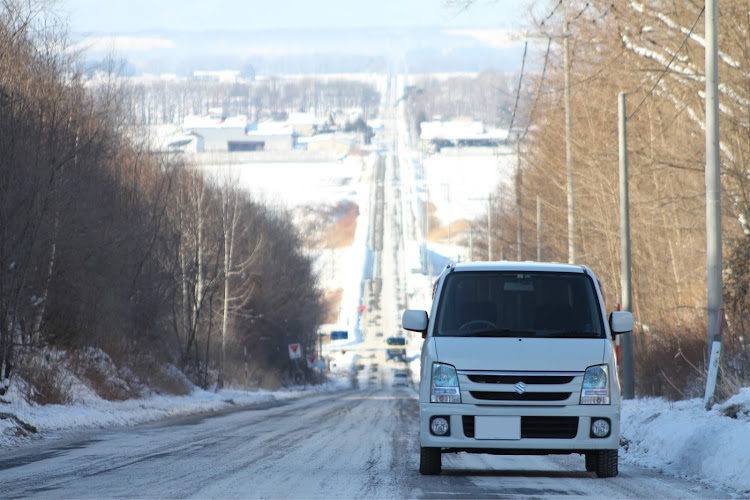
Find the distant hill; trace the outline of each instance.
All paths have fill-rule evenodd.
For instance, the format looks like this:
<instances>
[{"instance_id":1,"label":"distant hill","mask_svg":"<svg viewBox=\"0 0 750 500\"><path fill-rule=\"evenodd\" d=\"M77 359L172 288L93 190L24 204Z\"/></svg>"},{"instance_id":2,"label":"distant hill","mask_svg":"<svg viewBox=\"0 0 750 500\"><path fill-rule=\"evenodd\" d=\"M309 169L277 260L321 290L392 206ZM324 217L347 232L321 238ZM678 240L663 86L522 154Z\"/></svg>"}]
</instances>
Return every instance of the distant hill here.
<instances>
[{"instance_id":1,"label":"distant hill","mask_svg":"<svg viewBox=\"0 0 750 500\"><path fill-rule=\"evenodd\" d=\"M173 73L184 77L197 70L248 70L251 66L256 75L314 73L381 72L389 70L416 72L476 72L485 70L516 71L520 68L523 43L513 31L502 29L452 29L421 27L412 29L398 28L357 28L320 30L310 29L299 30L285 29L237 31L158 31L123 33L114 35L92 33L78 34L75 48L84 50L84 58L93 63L110 56L126 62L126 72L131 75Z\"/></svg>"}]
</instances>

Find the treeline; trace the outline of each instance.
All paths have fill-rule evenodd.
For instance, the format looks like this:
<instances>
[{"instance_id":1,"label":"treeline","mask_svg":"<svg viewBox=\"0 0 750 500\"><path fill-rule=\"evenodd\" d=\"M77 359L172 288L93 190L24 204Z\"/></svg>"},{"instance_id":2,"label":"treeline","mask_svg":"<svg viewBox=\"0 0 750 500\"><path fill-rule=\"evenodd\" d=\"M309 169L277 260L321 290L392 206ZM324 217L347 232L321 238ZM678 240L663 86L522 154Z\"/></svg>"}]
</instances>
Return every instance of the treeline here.
<instances>
[{"instance_id":1,"label":"treeline","mask_svg":"<svg viewBox=\"0 0 750 500\"><path fill-rule=\"evenodd\" d=\"M132 80L123 84L123 115L127 123L133 125L151 125L181 123L187 115L200 115L208 113L209 108L221 107L226 115L246 115L253 121L278 118L289 110L316 112L322 116L340 109L361 108L365 119L376 118L381 96L374 84L346 79L307 78L287 80L274 77L266 80L229 83L193 80L140 82Z\"/></svg>"},{"instance_id":2,"label":"treeline","mask_svg":"<svg viewBox=\"0 0 750 500\"><path fill-rule=\"evenodd\" d=\"M230 182L207 182L179 157L152 154L122 131L122 95L115 81L88 92L75 63L59 49L64 46L64 32L45 11L46 2L4 0L0 14L0 396L7 390L11 376L25 375L28 392L46 401L61 381L49 376L51 353L104 352L121 368L117 398L137 395L144 387L159 387L170 375L168 366L177 366L194 383L204 387L244 379L243 343L250 350L255 384L277 385L293 382L307 367L290 365L287 343L300 342L307 352L314 350L323 311L322 292L318 290L309 259L303 253L301 240L288 215L257 204Z\"/></svg>"},{"instance_id":3,"label":"treeline","mask_svg":"<svg viewBox=\"0 0 750 500\"><path fill-rule=\"evenodd\" d=\"M618 167L617 101L619 92L626 92L632 255L633 311L638 325L635 334L636 394L679 398L702 396L707 355L705 160L704 2L661 0L645 3L599 0L553 1L544 3L534 28L550 37L541 43L538 64L544 71L524 76L522 111L532 126L521 136L521 174L516 180L520 203L513 192L498 193L496 247L505 246L507 258L515 258L518 209L522 213L523 259L536 258L537 198L541 203L541 235L544 261L568 261L563 32L569 32L572 134L577 262L594 268L604 283L610 310L620 301L620 238ZM747 34L750 29L747 0L719 1L719 56L724 275L724 292L728 323L724 344L722 371L722 395L726 397L750 382L750 265L750 223L750 173L747 159L750 155L750 137Z\"/></svg>"},{"instance_id":4,"label":"treeline","mask_svg":"<svg viewBox=\"0 0 750 500\"><path fill-rule=\"evenodd\" d=\"M516 122L513 115L518 81L518 74L490 71L485 71L477 75L454 75L442 77L429 75L423 75L415 78L413 86L407 88L405 97L413 122L412 126L419 127L420 122L438 117L444 120L467 118L483 122L487 127L510 127L512 120L515 128L519 125L520 115Z\"/></svg>"}]
</instances>

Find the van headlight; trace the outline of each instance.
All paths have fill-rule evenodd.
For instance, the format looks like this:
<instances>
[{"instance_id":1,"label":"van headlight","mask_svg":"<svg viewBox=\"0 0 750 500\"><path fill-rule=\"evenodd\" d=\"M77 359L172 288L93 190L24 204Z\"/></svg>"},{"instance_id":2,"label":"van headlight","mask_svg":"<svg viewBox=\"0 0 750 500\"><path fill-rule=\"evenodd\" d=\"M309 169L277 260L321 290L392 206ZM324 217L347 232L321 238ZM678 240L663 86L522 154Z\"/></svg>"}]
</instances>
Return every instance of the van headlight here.
<instances>
[{"instance_id":1,"label":"van headlight","mask_svg":"<svg viewBox=\"0 0 750 500\"><path fill-rule=\"evenodd\" d=\"M431 402L444 403L461 403L460 392L458 378L455 367L446 364L438 363L433 363L432 368L431 397Z\"/></svg>"},{"instance_id":2,"label":"van headlight","mask_svg":"<svg viewBox=\"0 0 750 500\"><path fill-rule=\"evenodd\" d=\"M587 368L584 376L580 400L580 404L585 405L606 405L610 404L609 378L608 365L598 365Z\"/></svg>"}]
</instances>

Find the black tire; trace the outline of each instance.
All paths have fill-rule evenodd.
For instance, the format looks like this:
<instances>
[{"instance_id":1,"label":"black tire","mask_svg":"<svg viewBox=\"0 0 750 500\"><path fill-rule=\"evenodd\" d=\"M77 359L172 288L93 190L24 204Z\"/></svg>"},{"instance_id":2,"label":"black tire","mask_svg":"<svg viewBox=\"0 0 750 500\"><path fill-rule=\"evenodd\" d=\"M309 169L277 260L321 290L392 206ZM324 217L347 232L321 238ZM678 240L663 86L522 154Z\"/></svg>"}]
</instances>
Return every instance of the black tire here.
<instances>
[{"instance_id":1,"label":"black tire","mask_svg":"<svg viewBox=\"0 0 750 500\"><path fill-rule=\"evenodd\" d=\"M585 465L586 471L591 472L595 472L597 468L597 452L588 452L584 454L585 456Z\"/></svg>"},{"instance_id":2,"label":"black tire","mask_svg":"<svg viewBox=\"0 0 750 500\"><path fill-rule=\"evenodd\" d=\"M615 477L618 473L618 449L613 450L601 450L597 452L596 465L595 471L598 478L604 478Z\"/></svg>"},{"instance_id":3,"label":"black tire","mask_svg":"<svg viewBox=\"0 0 750 500\"><path fill-rule=\"evenodd\" d=\"M420 465L419 470L422 475L437 475L441 473L441 452L440 448L420 447Z\"/></svg>"}]
</instances>

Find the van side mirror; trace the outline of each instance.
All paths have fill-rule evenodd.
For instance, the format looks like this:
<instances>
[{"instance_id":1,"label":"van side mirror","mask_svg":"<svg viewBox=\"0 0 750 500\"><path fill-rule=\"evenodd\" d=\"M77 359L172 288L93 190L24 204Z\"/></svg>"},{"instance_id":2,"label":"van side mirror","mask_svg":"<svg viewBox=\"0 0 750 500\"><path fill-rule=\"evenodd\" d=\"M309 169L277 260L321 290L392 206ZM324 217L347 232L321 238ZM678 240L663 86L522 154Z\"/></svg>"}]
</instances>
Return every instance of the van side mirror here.
<instances>
[{"instance_id":1,"label":"van side mirror","mask_svg":"<svg viewBox=\"0 0 750 500\"><path fill-rule=\"evenodd\" d=\"M407 310L403 312L402 321L402 327L407 330L418 332L422 333L422 338L425 338L428 324L428 316L426 311L420 310Z\"/></svg>"},{"instance_id":2,"label":"van side mirror","mask_svg":"<svg viewBox=\"0 0 750 500\"><path fill-rule=\"evenodd\" d=\"M633 332L634 327L634 320L631 312L627 311L615 311L610 314L609 323L613 336L616 335Z\"/></svg>"}]
</instances>

